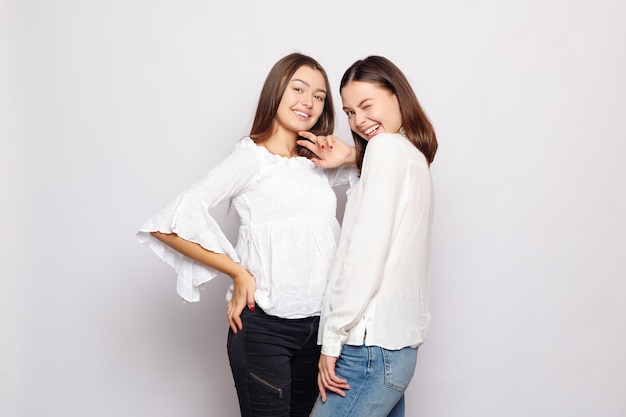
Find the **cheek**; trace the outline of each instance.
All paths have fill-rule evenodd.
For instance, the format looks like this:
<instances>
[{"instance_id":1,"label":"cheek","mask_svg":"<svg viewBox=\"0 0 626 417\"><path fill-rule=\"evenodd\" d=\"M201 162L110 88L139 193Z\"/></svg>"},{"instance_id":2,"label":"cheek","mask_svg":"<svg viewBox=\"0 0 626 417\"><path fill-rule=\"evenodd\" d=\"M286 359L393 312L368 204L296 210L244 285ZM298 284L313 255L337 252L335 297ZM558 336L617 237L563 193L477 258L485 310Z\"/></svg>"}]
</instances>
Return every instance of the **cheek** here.
<instances>
[{"instance_id":1,"label":"cheek","mask_svg":"<svg viewBox=\"0 0 626 417\"><path fill-rule=\"evenodd\" d=\"M402 117L399 104L396 98L395 103L395 110L394 115L395 121L399 130L402 125Z\"/></svg>"},{"instance_id":2,"label":"cheek","mask_svg":"<svg viewBox=\"0 0 626 417\"><path fill-rule=\"evenodd\" d=\"M317 104L313 106L312 111L312 119L314 119L314 123L318 122L317 121L321 116L323 112L324 108L324 104L323 103L321 104Z\"/></svg>"},{"instance_id":3,"label":"cheek","mask_svg":"<svg viewBox=\"0 0 626 417\"><path fill-rule=\"evenodd\" d=\"M280 111L284 111L289 108L289 101L287 97L283 96L280 102L279 103L277 110Z\"/></svg>"},{"instance_id":4,"label":"cheek","mask_svg":"<svg viewBox=\"0 0 626 417\"><path fill-rule=\"evenodd\" d=\"M367 139L362 137L358 132L357 126L356 125L356 121L354 117L352 117L348 119L349 126L351 131L357 133L362 139L367 140Z\"/></svg>"},{"instance_id":5,"label":"cheek","mask_svg":"<svg viewBox=\"0 0 626 417\"><path fill-rule=\"evenodd\" d=\"M321 102L316 100L314 106L316 114L321 115L323 111L325 106L325 102L321 101Z\"/></svg>"}]
</instances>

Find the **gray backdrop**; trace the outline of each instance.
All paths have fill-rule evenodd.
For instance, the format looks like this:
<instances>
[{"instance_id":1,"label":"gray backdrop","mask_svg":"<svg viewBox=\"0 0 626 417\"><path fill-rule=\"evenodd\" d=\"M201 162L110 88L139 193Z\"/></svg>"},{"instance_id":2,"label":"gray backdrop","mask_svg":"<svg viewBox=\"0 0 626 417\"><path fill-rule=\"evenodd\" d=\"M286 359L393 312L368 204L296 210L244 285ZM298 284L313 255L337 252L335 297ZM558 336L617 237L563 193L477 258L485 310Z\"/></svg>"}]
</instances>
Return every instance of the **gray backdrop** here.
<instances>
[{"instance_id":1,"label":"gray backdrop","mask_svg":"<svg viewBox=\"0 0 626 417\"><path fill-rule=\"evenodd\" d=\"M249 129L260 87L273 62L296 50L314 56L326 67L333 85L339 122L337 134L350 138L337 89L342 72L357 59L373 54L385 55L406 72L437 131L441 147L432 167L437 196L432 263L432 326L427 342L420 350L416 376L407 394L408 416L451 417L528 416L625 416L624 378L626 374L625 233L626 77L626 3L619 0L425 1L215 2L195 0L24 1L6 0L0 6L1 215L0 362L0 415L25 417L238 416L236 398L226 356L225 276L212 281L197 304L183 304L175 292L175 273L135 240L135 229L185 187L206 173ZM237 221L225 206L215 212L233 238Z\"/></svg>"}]
</instances>

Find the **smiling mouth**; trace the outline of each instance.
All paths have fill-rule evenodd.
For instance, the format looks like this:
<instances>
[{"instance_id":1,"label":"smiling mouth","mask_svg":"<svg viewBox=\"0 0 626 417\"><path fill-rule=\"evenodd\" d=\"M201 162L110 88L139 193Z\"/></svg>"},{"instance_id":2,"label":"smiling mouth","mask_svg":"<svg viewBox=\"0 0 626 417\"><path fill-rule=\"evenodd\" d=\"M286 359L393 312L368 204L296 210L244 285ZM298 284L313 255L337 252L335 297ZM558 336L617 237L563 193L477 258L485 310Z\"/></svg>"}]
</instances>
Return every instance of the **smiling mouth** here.
<instances>
[{"instance_id":1,"label":"smiling mouth","mask_svg":"<svg viewBox=\"0 0 626 417\"><path fill-rule=\"evenodd\" d=\"M380 124L376 124L365 131L363 133L368 136L371 135L377 131L380 126Z\"/></svg>"},{"instance_id":2,"label":"smiling mouth","mask_svg":"<svg viewBox=\"0 0 626 417\"><path fill-rule=\"evenodd\" d=\"M298 116L303 118L307 118L307 119L311 117L309 114L299 111L295 110L293 112Z\"/></svg>"}]
</instances>

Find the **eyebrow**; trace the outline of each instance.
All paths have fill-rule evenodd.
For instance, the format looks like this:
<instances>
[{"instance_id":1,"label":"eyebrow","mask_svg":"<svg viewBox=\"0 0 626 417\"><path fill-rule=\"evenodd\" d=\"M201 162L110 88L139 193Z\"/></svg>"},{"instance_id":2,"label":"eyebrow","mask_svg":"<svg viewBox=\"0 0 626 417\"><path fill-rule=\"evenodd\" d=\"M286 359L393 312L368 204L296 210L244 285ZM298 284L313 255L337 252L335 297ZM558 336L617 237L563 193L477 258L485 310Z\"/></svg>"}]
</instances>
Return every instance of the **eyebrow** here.
<instances>
[{"instance_id":1,"label":"eyebrow","mask_svg":"<svg viewBox=\"0 0 626 417\"><path fill-rule=\"evenodd\" d=\"M291 83L292 82L296 81L302 83L308 87L311 87L311 85L307 82L301 79L299 79L293 78L295 79L291 79ZM321 88L320 88L315 91L317 91L325 93L327 93L325 89Z\"/></svg>"}]
</instances>

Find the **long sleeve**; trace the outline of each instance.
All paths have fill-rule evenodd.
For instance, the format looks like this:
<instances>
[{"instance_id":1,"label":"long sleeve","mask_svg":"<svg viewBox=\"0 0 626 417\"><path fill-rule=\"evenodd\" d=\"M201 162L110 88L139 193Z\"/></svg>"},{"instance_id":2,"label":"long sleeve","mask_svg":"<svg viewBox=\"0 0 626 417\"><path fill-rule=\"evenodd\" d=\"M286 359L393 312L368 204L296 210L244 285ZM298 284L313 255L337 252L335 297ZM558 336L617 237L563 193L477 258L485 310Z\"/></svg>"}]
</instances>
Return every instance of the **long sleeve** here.
<instances>
[{"instance_id":1,"label":"long sleeve","mask_svg":"<svg viewBox=\"0 0 626 417\"><path fill-rule=\"evenodd\" d=\"M339 356L342 344L362 341L366 328L368 341L372 340L380 345L394 347L407 342L403 337L394 335L403 331L390 322L399 316L407 316L401 320L412 320L427 311L427 298L423 304L413 301L427 294L427 264L419 253L429 253L431 209L431 182L428 167L422 155L404 138L399 135L382 134L371 140L365 156L361 178L348 202L341 236L326 290L322 315L321 334L322 353L331 356ZM421 335L417 329L411 336L416 341Z\"/></svg>"},{"instance_id":2,"label":"long sleeve","mask_svg":"<svg viewBox=\"0 0 626 417\"><path fill-rule=\"evenodd\" d=\"M331 187L342 186L348 186L352 187L358 180L358 172L355 164L345 164L335 168L323 170L327 176Z\"/></svg>"},{"instance_id":3,"label":"long sleeve","mask_svg":"<svg viewBox=\"0 0 626 417\"><path fill-rule=\"evenodd\" d=\"M259 154L252 148L238 144L232 152L209 172L203 179L195 183L162 210L147 221L139 230L137 234L139 241L147 245L165 262L172 266L178 274L177 289L180 296L187 301L192 302L199 300L198 286L217 276L219 272L188 258L151 236L149 232L175 233L183 239L200 244L204 248L213 252L226 254L235 261L240 262L233 246L210 213L210 210L219 204L232 198L243 191L256 181L259 168Z\"/></svg>"}]
</instances>

